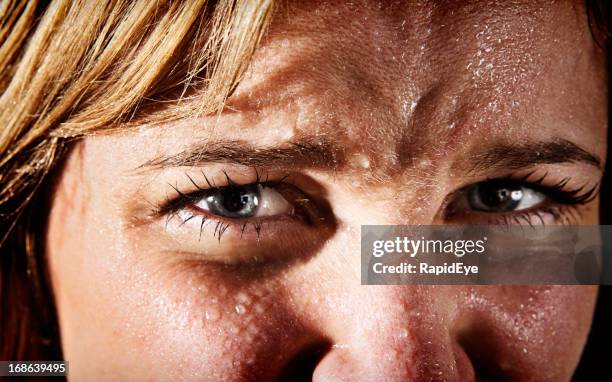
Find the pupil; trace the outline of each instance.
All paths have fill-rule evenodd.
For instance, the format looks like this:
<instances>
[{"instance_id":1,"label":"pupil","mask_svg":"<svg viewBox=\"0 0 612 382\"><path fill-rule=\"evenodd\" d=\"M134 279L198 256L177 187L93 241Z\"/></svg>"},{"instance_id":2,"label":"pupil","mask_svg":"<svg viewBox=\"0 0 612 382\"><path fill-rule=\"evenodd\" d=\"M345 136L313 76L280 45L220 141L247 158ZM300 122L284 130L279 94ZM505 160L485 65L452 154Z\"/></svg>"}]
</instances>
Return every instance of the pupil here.
<instances>
[{"instance_id":1,"label":"pupil","mask_svg":"<svg viewBox=\"0 0 612 382\"><path fill-rule=\"evenodd\" d=\"M503 204L508 201L511 191L507 189L499 189L492 192L485 193L483 200L485 204L493 206Z\"/></svg>"},{"instance_id":2,"label":"pupil","mask_svg":"<svg viewBox=\"0 0 612 382\"><path fill-rule=\"evenodd\" d=\"M510 184L506 182L490 181L478 187L477 196L481 203L487 210L496 211L511 211L519 204L523 196L521 185Z\"/></svg>"},{"instance_id":3,"label":"pupil","mask_svg":"<svg viewBox=\"0 0 612 382\"><path fill-rule=\"evenodd\" d=\"M223 206L227 211L232 212L239 212L245 208L249 203L251 196L239 189L227 189L223 196Z\"/></svg>"}]
</instances>

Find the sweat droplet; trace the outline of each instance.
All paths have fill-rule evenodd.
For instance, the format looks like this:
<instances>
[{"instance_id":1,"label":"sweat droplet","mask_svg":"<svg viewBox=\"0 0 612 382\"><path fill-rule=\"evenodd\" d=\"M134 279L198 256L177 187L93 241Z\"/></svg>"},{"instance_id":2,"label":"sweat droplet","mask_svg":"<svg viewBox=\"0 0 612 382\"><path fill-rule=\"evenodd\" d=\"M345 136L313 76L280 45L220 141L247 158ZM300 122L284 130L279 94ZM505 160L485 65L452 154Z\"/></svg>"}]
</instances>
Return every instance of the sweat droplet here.
<instances>
[{"instance_id":1,"label":"sweat droplet","mask_svg":"<svg viewBox=\"0 0 612 382\"><path fill-rule=\"evenodd\" d=\"M404 328L405 329L401 329L399 333L399 337L402 338L407 338L408 336L408 330Z\"/></svg>"},{"instance_id":2,"label":"sweat droplet","mask_svg":"<svg viewBox=\"0 0 612 382\"><path fill-rule=\"evenodd\" d=\"M246 313L246 307L244 305L240 304L239 304L235 306L235 312L241 315Z\"/></svg>"}]
</instances>

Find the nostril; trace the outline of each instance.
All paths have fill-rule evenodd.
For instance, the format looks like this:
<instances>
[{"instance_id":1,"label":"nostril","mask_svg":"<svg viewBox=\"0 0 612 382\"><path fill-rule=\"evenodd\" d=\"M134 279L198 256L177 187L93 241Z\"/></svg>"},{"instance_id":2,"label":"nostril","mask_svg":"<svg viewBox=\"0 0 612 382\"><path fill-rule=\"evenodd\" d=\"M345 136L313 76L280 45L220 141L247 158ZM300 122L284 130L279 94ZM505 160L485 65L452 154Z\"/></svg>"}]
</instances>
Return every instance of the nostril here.
<instances>
[{"instance_id":1,"label":"nostril","mask_svg":"<svg viewBox=\"0 0 612 382\"><path fill-rule=\"evenodd\" d=\"M311 344L300 351L285 365L278 377L278 381L312 381L314 371L321 360L329 350L331 348L331 344L327 342L322 343Z\"/></svg>"},{"instance_id":2,"label":"nostril","mask_svg":"<svg viewBox=\"0 0 612 382\"><path fill-rule=\"evenodd\" d=\"M471 333L464 333L459 339L459 344L464 351L472 366L475 376L476 382L494 381L498 381L502 382L510 380L500 367L496 358L499 353L499 349L490 340L491 337L489 333L475 331Z\"/></svg>"}]
</instances>

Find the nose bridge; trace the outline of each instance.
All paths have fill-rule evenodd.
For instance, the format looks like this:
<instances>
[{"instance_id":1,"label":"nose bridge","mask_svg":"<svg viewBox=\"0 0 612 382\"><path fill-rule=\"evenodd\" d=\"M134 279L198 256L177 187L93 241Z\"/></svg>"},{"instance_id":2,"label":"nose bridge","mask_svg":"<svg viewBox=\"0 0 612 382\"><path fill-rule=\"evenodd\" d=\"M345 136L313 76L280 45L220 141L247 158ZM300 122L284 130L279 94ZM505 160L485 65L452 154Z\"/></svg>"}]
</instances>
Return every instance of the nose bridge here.
<instances>
[{"instance_id":1,"label":"nose bridge","mask_svg":"<svg viewBox=\"0 0 612 382\"><path fill-rule=\"evenodd\" d=\"M359 230L362 225L411 225L432 224L436 221L440 207L443 203L446 196L444 188L434 184L432 179L421 180L424 171L438 171L434 169L424 170L413 167L395 169L375 169L375 181L371 181L369 173L353 173L329 186L329 196L334 209L334 214L341 224L342 230L358 234L350 240L359 240ZM341 238L346 232L338 232Z\"/></svg>"}]
</instances>

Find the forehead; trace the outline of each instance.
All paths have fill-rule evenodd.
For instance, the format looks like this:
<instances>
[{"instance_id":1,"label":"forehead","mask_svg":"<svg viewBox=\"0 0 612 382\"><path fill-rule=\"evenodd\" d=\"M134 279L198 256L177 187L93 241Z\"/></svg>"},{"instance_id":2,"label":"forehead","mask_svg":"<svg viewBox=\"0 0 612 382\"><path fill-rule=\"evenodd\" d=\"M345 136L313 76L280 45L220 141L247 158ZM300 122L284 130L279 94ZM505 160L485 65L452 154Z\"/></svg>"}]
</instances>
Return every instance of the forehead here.
<instances>
[{"instance_id":1,"label":"forehead","mask_svg":"<svg viewBox=\"0 0 612 382\"><path fill-rule=\"evenodd\" d=\"M172 156L194 141L240 140L259 147L271 147L305 139L310 142L321 140L343 147L347 156L365 157L378 174L394 174L417 163L461 161L482 146L528 141L548 141L559 138L568 140L600 157L605 157L605 135L607 127L607 76L603 51L595 43L591 34L584 4L575 2L512 1L400 2L359 1L360 2L304 2L281 3L277 9L271 26L255 53L248 69L222 113L197 120L184 120L166 128L142 130L135 135L113 137L108 141L114 151L127 153L132 169L157 156Z\"/></svg>"},{"instance_id":2,"label":"forehead","mask_svg":"<svg viewBox=\"0 0 612 382\"><path fill-rule=\"evenodd\" d=\"M493 135L512 136L566 134L570 137L605 131L606 97L603 55L591 36L584 7L576 2L496 2L490 1L432 2L365 2L302 2L280 8L267 37L258 51L249 72L230 101L231 105L244 112L257 110L259 118L265 108L284 109L297 130L350 136L371 137L361 143L402 142L421 149L428 140L458 142L458 138L480 131ZM584 144L597 145L597 139Z\"/></svg>"}]
</instances>

